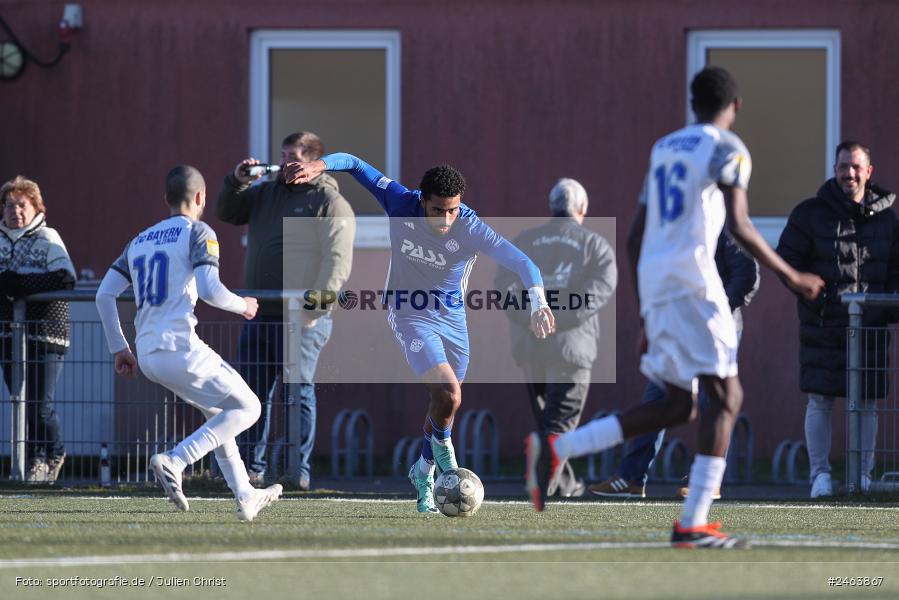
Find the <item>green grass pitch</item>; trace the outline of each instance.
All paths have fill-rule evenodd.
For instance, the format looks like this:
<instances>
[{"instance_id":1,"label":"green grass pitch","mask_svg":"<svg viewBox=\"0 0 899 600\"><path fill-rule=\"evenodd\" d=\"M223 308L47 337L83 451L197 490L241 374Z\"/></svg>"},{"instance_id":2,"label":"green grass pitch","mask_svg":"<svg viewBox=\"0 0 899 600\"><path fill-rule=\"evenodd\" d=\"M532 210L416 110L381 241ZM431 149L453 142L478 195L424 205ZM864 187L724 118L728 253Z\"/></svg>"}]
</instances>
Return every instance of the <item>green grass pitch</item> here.
<instances>
[{"instance_id":1,"label":"green grass pitch","mask_svg":"<svg viewBox=\"0 0 899 600\"><path fill-rule=\"evenodd\" d=\"M754 547L744 551L675 550L666 546L671 524L680 510L677 501L631 502L578 501L552 504L538 516L527 502L488 500L474 518L418 517L412 500L360 497L290 496L263 511L253 524L237 522L232 499L192 497L190 513L177 513L163 498L139 493L124 497L28 492L0 495L0 598L248 598L460 599L485 598L899 598L899 509L891 504L841 504L716 502L711 516L724 522L726 531L748 536ZM90 580L117 578L144 582L135 588ZM847 578L842 585L829 584L829 578Z\"/></svg>"}]
</instances>

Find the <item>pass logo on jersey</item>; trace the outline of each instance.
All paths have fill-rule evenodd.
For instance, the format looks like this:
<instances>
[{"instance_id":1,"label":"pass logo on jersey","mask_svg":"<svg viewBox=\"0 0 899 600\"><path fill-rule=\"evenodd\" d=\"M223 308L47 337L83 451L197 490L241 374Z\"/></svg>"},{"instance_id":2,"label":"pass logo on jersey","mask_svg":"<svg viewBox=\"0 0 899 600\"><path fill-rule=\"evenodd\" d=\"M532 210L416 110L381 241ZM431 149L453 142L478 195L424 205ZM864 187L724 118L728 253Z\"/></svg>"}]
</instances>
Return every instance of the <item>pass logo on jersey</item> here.
<instances>
[{"instance_id":1,"label":"pass logo on jersey","mask_svg":"<svg viewBox=\"0 0 899 600\"><path fill-rule=\"evenodd\" d=\"M215 240L210 239L206 241L207 253L211 256L219 258L220 254L219 247L219 243Z\"/></svg>"},{"instance_id":2,"label":"pass logo on jersey","mask_svg":"<svg viewBox=\"0 0 899 600\"><path fill-rule=\"evenodd\" d=\"M403 239L400 250L402 254L415 260L429 265L433 267L440 268L447 264L446 257L441 253L436 253L430 249L426 251L422 246L414 243L407 239Z\"/></svg>"}]
</instances>

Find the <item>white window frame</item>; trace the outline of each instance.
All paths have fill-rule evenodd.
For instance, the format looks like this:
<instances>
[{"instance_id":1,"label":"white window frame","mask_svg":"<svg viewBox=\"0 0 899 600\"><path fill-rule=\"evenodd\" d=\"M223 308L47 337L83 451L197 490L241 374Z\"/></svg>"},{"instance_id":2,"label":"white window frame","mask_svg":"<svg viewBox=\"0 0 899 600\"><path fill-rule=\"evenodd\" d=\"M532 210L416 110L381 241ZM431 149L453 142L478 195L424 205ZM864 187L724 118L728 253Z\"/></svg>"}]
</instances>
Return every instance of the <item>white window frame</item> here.
<instances>
[{"instance_id":1,"label":"white window frame","mask_svg":"<svg viewBox=\"0 0 899 600\"><path fill-rule=\"evenodd\" d=\"M291 49L385 49L386 71L386 147L385 176L400 181L401 99L401 40L399 32L387 30L254 30L250 39L250 84L249 156L269 158L270 138L270 62L271 50ZM389 229L387 216L362 215L357 217L357 228L355 244L357 248L389 248Z\"/></svg>"},{"instance_id":2,"label":"white window frame","mask_svg":"<svg viewBox=\"0 0 899 600\"><path fill-rule=\"evenodd\" d=\"M694 118L690 109L689 84L695 74L706 66L707 51L711 49L824 49L826 54L826 120L825 149L822 172L825 179L832 177L832 153L840 139L841 110L840 99L841 40L839 29L778 30L697 30L688 32L687 45L687 122L691 123ZM777 243L787 221L787 215L780 217L754 217L753 222L766 240L773 245Z\"/></svg>"}]
</instances>

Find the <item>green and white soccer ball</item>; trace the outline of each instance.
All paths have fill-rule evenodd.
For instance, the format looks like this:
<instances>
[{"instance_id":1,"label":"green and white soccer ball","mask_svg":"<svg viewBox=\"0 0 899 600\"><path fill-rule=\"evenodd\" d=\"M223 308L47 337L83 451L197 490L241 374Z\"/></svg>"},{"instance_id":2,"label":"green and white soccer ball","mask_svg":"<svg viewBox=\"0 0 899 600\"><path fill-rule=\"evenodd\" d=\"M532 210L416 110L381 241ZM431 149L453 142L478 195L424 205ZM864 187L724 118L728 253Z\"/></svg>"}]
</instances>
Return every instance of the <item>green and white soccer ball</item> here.
<instances>
[{"instance_id":1,"label":"green and white soccer ball","mask_svg":"<svg viewBox=\"0 0 899 600\"><path fill-rule=\"evenodd\" d=\"M464 468L457 468L443 472L435 481L434 494L435 503L440 512L447 516L454 517L468 517L474 515L480 507L484 498L484 487L478 476L473 472Z\"/></svg>"}]
</instances>

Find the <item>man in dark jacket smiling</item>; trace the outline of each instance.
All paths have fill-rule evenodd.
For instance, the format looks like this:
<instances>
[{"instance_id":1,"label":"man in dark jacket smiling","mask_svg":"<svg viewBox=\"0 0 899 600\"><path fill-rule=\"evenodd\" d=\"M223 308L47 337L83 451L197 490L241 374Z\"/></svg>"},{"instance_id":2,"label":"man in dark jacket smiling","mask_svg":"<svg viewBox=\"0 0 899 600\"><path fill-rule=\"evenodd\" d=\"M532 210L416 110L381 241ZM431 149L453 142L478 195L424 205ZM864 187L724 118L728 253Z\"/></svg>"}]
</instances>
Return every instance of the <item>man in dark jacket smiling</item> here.
<instances>
[{"instance_id":1,"label":"man in dark jacket smiling","mask_svg":"<svg viewBox=\"0 0 899 600\"><path fill-rule=\"evenodd\" d=\"M857 142L845 141L836 148L835 176L821 186L816 195L795 207L781 236L777 251L792 267L818 274L826 281L825 293L812 302L799 297L797 305L800 325L800 389L809 394L805 423L806 440L809 456L813 498L833 495L828 456L831 445L831 416L834 397L846 397L846 329L848 325L848 309L841 304L840 295L844 293L887 293L899 290L899 219L892 209L896 195L869 182L873 171L870 150ZM866 490L870 483L877 421L874 411L862 412L862 446L866 450L861 489ZM888 362L887 344L882 336L867 336L865 355L869 364L880 366L884 373ZM866 377L865 399L873 401L886 393L884 377ZM888 311L867 308L864 323L866 327L885 326L888 322Z\"/></svg>"}]
</instances>

